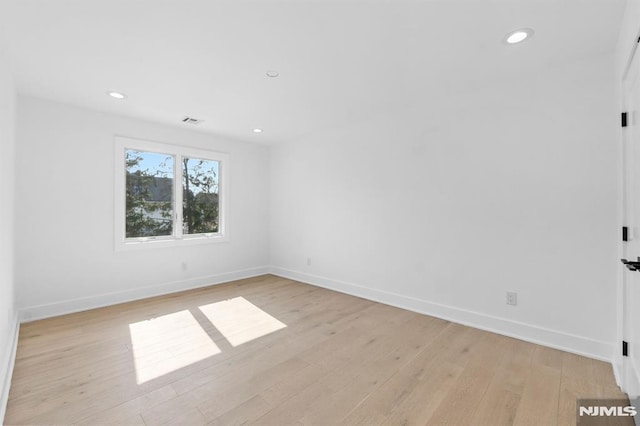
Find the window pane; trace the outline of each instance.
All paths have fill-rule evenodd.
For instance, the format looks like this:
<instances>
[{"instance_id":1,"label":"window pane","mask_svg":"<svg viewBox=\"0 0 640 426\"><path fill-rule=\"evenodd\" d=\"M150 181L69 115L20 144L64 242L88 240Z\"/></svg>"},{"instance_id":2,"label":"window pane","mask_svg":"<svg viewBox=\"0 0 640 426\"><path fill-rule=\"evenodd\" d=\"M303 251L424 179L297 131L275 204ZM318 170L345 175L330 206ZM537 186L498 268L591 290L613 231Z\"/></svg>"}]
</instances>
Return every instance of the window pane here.
<instances>
[{"instance_id":1,"label":"window pane","mask_svg":"<svg viewBox=\"0 0 640 426\"><path fill-rule=\"evenodd\" d=\"M183 234L217 233L219 229L219 205L218 188L219 162L215 161L183 157Z\"/></svg>"},{"instance_id":2,"label":"window pane","mask_svg":"<svg viewBox=\"0 0 640 426\"><path fill-rule=\"evenodd\" d=\"M127 149L125 159L126 181L126 238L161 236L173 235L173 212L174 156L159 153L139 151Z\"/></svg>"}]
</instances>

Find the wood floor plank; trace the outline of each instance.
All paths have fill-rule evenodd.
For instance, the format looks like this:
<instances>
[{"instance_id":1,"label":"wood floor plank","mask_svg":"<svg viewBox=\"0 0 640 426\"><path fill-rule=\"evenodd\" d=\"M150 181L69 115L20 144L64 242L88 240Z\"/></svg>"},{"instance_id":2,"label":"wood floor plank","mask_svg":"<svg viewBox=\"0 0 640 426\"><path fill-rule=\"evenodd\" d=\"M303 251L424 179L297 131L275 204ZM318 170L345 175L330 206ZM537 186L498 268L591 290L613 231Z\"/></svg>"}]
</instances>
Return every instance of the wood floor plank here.
<instances>
[{"instance_id":1,"label":"wood floor plank","mask_svg":"<svg viewBox=\"0 0 640 426\"><path fill-rule=\"evenodd\" d=\"M419 424L532 425L575 424L575 402L578 397L626 398L616 385L610 364L598 361L278 277L269 275L22 324L5 424L142 424L149 426L173 424L376 425ZM248 314L235 318L230 302L249 309Z\"/></svg>"},{"instance_id":2,"label":"wood floor plank","mask_svg":"<svg viewBox=\"0 0 640 426\"><path fill-rule=\"evenodd\" d=\"M376 390L383 387L401 368L415 358L422 349L421 345L408 345L401 343L396 335L384 342L382 347L377 351L373 350L368 354L371 358L362 357L360 365L355 366L349 365L348 370L342 373L349 378L341 389L325 398L317 401L307 410L301 420L302 424L319 424L323 423L336 424L366 399ZM329 411L325 408L329 406L333 408Z\"/></svg>"},{"instance_id":3,"label":"wood floor plank","mask_svg":"<svg viewBox=\"0 0 640 426\"><path fill-rule=\"evenodd\" d=\"M242 403L208 423L208 425L219 425L221 426L245 424L255 420L267 412L271 410L271 406L259 396L254 396L254 397Z\"/></svg>"},{"instance_id":4,"label":"wood floor plank","mask_svg":"<svg viewBox=\"0 0 640 426\"><path fill-rule=\"evenodd\" d=\"M380 423L391 424L425 424L448 393L466 364L472 347L476 344L480 334L469 328L455 324L447 324L443 332L437 335L429 345L423 348L422 352L401 369L381 388L377 390L343 419L342 424L376 424Z\"/></svg>"},{"instance_id":5,"label":"wood floor plank","mask_svg":"<svg viewBox=\"0 0 640 426\"><path fill-rule=\"evenodd\" d=\"M558 424L558 420L557 416L560 397L560 392L561 372L554 369L532 363L516 415L514 422L515 425L529 425L533 426L543 424L552 426Z\"/></svg>"},{"instance_id":6,"label":"wood floor plank","mask_svg":"<svg viewBox=\"0 0 640 426\"><path fill-rule=\"evenodd\" d=\"M382 420L381 424L387 425L408 424L427 424L441 405L442 401L447 397L453 388L464 369L459 365L445 361L442 361L437 368L428 370L428 377L425 376L418 380L416 385L410 388L410 393L403 398L397 398L398 404L391 407L390 411L382 414Z\"/></svg>"},{"instance_id":7,"label":"wood floor plank","mask_svg":"<svg viewBox=\"0 0 640 426\"><path fill-rule=\"evenodd\" d=\"M528 375L528 369L536 349L534 345L512 339L507 341L508 346L503 349L506 354L486 392L474 414L473 419L469 424L480 426L489 424L496 425L509 425L513 424Z\"/></svg>"},{"instance_id":8,"label":"wood floor plank","mask_svg":"<svg viewBox=\"0 0 640 426\"><path fill-rule=\"evenodd\" d=\"M251 400L255 403L261 402L265 406L270 406L263 398L259 396L261 392L269 388L282 381L283 378L289 375L296 376L300 371L310 365L297 358L292 358L282 362L275 366L254 375L247 380L228 386L216 395L211 395L208 401L202 404L198 405L199 411L204 415L206 419L216 419L232 411L237 407L242 405Z\"/></svg>"},{"instance_id":9,"label":"wood floor plank","mask_svg":"<svg viewBox=\"0 0 640 426\"><path fill-rule=\"evenodd\" d=\"M135 418L139 417L141 421L140 413L150 408L160 405L173 398L177 395L171 386L167 385L142 396L126 402L110 409L105 410L101 412L84 418L75 424L89 426L99 424L122 424L128 422L130 418Z\"/></svg>"},{"instance_id":10,"label":"wood floor plank","mask_svg":"<svg viewBox=\"0 0 640 426\"><path fill-rule=\"evenodd\" d=\"M473 420L476 411L489 386L502 363L505 356L506 338L489 333L484 333L479 343L471 352L470 359L460 374L451 390L428 421L436 424L470 424Z\"/></svg>"},{"instance_id":11,"label":"wood floor plank","mask_svg":"<svg viewBox=\"0 0 640 426\"><path fill-rule=\"evenodd\" d=\"M306 388L311 387L318 383L322 378L326 377L329 371L317 365L309 365L294 375L288 375L284 377L277 383L260 393L261 397L272 406L281 404L299 394Z\"/></svg>"}]
</instances>

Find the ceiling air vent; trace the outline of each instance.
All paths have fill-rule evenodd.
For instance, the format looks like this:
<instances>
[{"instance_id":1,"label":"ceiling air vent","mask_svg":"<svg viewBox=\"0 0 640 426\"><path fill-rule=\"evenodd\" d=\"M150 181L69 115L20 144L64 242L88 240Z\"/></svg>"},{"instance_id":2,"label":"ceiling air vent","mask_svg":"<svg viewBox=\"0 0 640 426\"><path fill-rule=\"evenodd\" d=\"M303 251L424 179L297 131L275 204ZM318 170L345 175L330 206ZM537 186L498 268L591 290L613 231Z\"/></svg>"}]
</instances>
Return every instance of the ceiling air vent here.
<instances>
[{"instance_id":1,"label":"ceiling air vent","mask_svg":"<svg viewBox=\"0 0 640 426\"><path fill-rule=\"evenodd\" d=\"M191 117L185 116L182 120L183 123L191 124L196 125L196 124L200 124L203 120Z\"/></svg>"}]
</instances>

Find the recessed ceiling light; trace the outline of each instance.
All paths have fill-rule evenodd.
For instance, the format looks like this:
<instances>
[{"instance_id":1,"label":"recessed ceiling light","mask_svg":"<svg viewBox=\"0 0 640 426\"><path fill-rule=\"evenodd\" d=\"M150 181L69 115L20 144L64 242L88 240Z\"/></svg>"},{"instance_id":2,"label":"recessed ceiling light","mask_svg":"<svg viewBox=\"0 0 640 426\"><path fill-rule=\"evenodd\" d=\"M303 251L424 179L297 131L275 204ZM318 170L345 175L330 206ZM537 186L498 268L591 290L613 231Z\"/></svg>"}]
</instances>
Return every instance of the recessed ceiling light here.
<instances>
[{"instance_id":1,"label":"recessed ceiling light","mask_svg":"<svg viewBox=\"0 0 640 426\"><path fill-rule=\"evenodd\" d=\"M273 70L270 70L266 72L266 74L268 77L275 78L279 76L279 73L277 71Z\"/></svg>"},{"instance_id":2,"label":"recessed ceiling light","mask_svg":"<svg viewBox=\"0 0 640 426\"><path fill-rule=\"evenodd\" d=\"M113 98L121 100L125 99L127 96L128 95L119 92L111 91L106 93Z\"/></svg>"},{"instance_id":3,"label":"recessed ceiling light","mask_svg":"<svg viewBox=\"0 0 640 426\"><path fill-rule=\"evenodd\" d=\"M259 128L254 128L253 131L255 133L262 133L263 130Z\"/></svg>"},{"instance_id":4,"label":"recessed ceiling light","mask_svg":"<svg viewBox=\"0 0 640 426\"><path fill-rule=\"evenodd\" d=\"M508 44L515 44L520 43L531 37L534 33L533 29L527 28L523 28L510 32L505 38L505 42Z\"/></svg>"}]
</instances>

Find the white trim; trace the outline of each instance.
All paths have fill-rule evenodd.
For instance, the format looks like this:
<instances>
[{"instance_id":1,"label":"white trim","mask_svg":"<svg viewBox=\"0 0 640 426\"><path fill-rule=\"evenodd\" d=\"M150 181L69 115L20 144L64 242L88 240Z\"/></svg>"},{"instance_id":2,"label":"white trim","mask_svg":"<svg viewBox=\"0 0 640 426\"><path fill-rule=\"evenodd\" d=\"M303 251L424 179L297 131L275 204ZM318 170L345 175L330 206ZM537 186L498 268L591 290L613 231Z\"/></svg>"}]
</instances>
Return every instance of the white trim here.
<instances>
[{"instance_id":1,"label":"white trim","mask_svg":"<svg viewBox=\"0 0 640 426\"><path fill-rule=\"evenodd\" d=\"M3 359L2 367L4 371L1 371L3 379L2 382L2 387L0 395L0 424L4 424L3 420L5 416L9 396L17 349L19 333L19 326L18 315L14 315L12 322L12 330L9 342L10 343L9 350L7 353L8 359Z\"/></svg>"},{"instance_id":2,"label":"white trim","mask_svg":"<svg viewBox=\"0 0 640 426\"><path fill-rule=\"evenodd\" d=\"M275 275L382 303L491 332L577 354L604 361L611 362L613 354L613 349L610 343L532 325L468 310L431 302L411 297L332 279L272 266L270 272Z\"/></svg>"},{"instance_id":3,"label":"white trim","mask_svg":"<svg viewBox=\"0 0 640 426\"><path fill-rule=\"evenodd\" d=\"M614 355L614 361L611 362L614 376L616 383L621 390L622 388L622 376L621 367L619 363L618 361L617 363L617 355Z\"/></svg>"},{"instance_id":4,"label":"white trim","mask_svg":"<svg viewBox=\"0 0 640 426\"><path fill-rule=\"evenodd\" d=\"M152 248L169 247L218 242L227 242L229 238L228 214L229 162L229 154L184 146L150 141L115 135L114 153L114 251L135 250ZM127 148L170 155L174 157L173 214L173 235L150 238L128 239L125 236L125 177L124 170L125 152ZM218 162L219 229L217 233L182 235L182 157L190 157Z\"/></svg>"},{"instance_id":5,"label":"white trim","mask_svg":"<svg viewBox=\"0 0 640 426\"><path fill-rule=\"evenodd\" d=\"M258 267L185 280L168 282L161 284L134 289L75 299L54 303L23 308L19 310L19 318L21 323L73 313L137 300L220 284L236 280L263 275L269 272L269 267Z\"/></svg>"},{"instance_id":6,"label":"white trim","mask_svg":"<svg viewBox=\"0 0 640 426\"><path fill-rule=\"evenodd\" d=\"M638 359L630 348L632 356L626 357L622 355L620 344L623 340L628 341L632 347L633 338L631 334L629 315L627 302L630 283L628 272L624 267L618 266L616 281L617 286L616 309L616 320L617 324L616 335L617 347L612 364L617 384L633 399L640 395L640 366L636 365L634 360ZM618 230L623 226L628 226L631 232L634 228L634 217L624 203L631 187L629 171L633 171L632 164L628 164L625 157L634 141L629 141L628 132L618 126L619 149L618 158L618 215ZM617 95L620 107L620 112L630 112L628 102L630 85L640 77L639 73L640 67L640 57L637 53L637 42L634 42L629 54L626 66L622 73L617 90ZM631 255L629 245L618 239L618 258L626 258ZM635 33L634 41L637 41L640 34L640 28ZM629 233L629 242L634 240L633 232ZM628 125L633 124L630 117Z\"/></svg>"},{"instance_id":7,"label":"white trim","mask_svg":"<svg viewBox=\"0 0 640 426\"><path fill-rule=\"evenodd\" d=\"M623 391L628 394L631 399L636 398L640 396L640 372L634 363L633 358L627 357L625 361L625 365L623 370L623 374L625 375L622 379L624 386Z\"/></svg>"},{"instance_id":8,"label":"white trim","mask_svg":"<svg viewBox=\"0 0 640 426\"><path fill-rule=\"evenodd\" d=\"M161 248L180 246L187 246L212 243L216 242L221 243L225 243L229 241L227 237L215 234L210 236L200 234L187 236L183 236L182 238L178 239L170 237L161 237L145 240L142 239L138 240L123 242L118 238L115 244L115 251L120 252L120 251L141 250Z\"/></svg>"}]
</instances>

